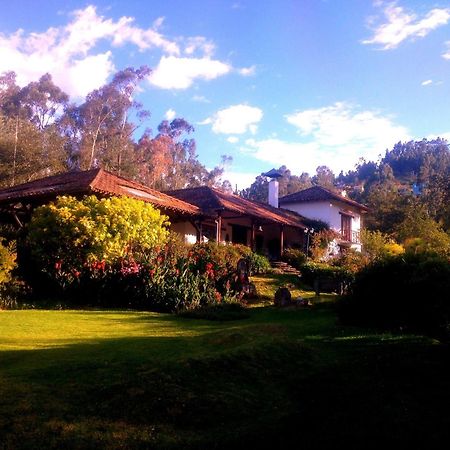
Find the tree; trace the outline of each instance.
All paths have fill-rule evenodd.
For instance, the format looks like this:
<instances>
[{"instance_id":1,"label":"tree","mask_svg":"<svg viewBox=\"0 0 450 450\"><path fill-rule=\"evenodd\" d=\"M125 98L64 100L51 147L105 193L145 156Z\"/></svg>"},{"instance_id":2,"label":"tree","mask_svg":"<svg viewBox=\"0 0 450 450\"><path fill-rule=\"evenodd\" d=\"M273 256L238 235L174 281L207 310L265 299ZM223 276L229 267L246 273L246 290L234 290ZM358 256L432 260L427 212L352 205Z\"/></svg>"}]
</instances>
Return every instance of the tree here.
<instances>
[{"instance_id":1,"label":"tree","mask_svg":"<svg viewBox=\"0 0 450 450\"><path fill-rule=\"evenodd\" d=\"M223 167L226 162L227 157L222 156L222 164L209 171L198 160L195 140L188 136L195 130L185 119L177 118L170 122L166 120L162 121L158 127L158 135L153 138L147 133L139 140L137 147L138 159L140 168L138 177L139 181L153 188L161 190L177 189L205 185L215 185L223 172Z\"/></svg>"},{"instance_id":2,"label":"tree","mask_svg":"<svg viewBox=\"0 0 450 450\"><path fill-rule=\"evenodd\" d=\"M313 185L318 185L331 190L335 190L334 181L335 183L335 178L334 174L331 169L324 165L317 167L316 171L316 175L312 179Z\"/></svg>"},{"instance_id":3,"label":"tree","mask_svg":"<svg viewBox=\"0 0 450 450\"><path fill-rule=\"evenodd\" d=\"M139 83L150 74L150 69L144 65L138 69L127 68L117 73L111 82L102 87L91 92L86 98L85 102L79 106L71 105L67 108L64 116L59 123L65 134L70 140L70 150L73 164L83 169L88 169L99 166L117 173L121 174L125 166L124 161L129 161L133 158L134 148L131 136L138 126L128 120L132 111L140 122L149 117L149 112L143 109L142 105L134 100L133 96ZM126 175L131 175L129 166Z\"/></svg>"},{"instance_id":4,"label":"tree","mask_svg":"<svg viewBox=\"0 0 450 450\"><path fill-rule=\"evenodd\" d=\"M4 187L55 173L66 169L66 156L64 148L64 141L57 128L55 122L58 112L67 102L68 96L53 84L50 74L45 75L37 82L33 82L21 89L15 84L15 72L7 72L0 77L0 182Z\"/></svg>"},{"instance_id":5,"label":"tree","mask_svg":"<svg viewBox=\"0 0 450 450\"><path fill-rule=\"evenodd\" d=\"M287 167L283 165L277 170L283 175L278 179L279 183L279 193L280 197L311 187L312 184L311 179L308 173L304 172L299 176L293 175ZM240 192L240 195L245 198L256 201L267 203L268 199L268 187L269 179L262 174L255 178L255 180L250 187Z\"/></svg>"}]
</instances>

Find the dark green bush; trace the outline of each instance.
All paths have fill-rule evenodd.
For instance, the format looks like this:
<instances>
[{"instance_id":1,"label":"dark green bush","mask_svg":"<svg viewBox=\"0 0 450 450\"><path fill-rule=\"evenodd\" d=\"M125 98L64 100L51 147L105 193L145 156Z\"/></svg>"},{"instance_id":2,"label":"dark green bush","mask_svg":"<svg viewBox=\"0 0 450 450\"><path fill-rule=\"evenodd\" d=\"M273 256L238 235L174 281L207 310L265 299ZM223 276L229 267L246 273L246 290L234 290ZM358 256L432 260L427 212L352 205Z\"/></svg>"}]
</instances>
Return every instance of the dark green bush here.
<instances>
[{"instance_id":1,"label":"dark green bush","mask_svg":"<svg viewBox=\"0 0 450 450\"><path fill-rule=\"evenodd\" d=\"M298 249L290 248L288 248L284 250L282 257L283 260L295 268L299 269L306 263L307 259L306 255L302 250Z\"/></svg>"},{"instance_id":2,"label":"dark green bush","mask_svg":"<svg viewBox=\"0 0 450 450\"><path fill-rule=\"evenodd\" d=\"M346 268L323 263L313 262L307 262L300 267L302 281L311 286L313 286L316 279L328 280L332 280L338 283L343 283L347 285L352 282L354 278L354 274Z\"/></svg>"},{"instance_id":3,"label":"dark green bush","mask_svg":"<svg viewBox=\"0 0 450 450\"><path fill-rule=\"evenodd\" d=\"M380 327L386 329L401 329L429 334L435 336L449 336L450 316L450 264L448 260L442 257L425 254L406 254L376 261L363 269L357 274L350 293L341 300L338 310L341 320L345 323L359 325Z\"/></svg>"},{"instance_id":4,"label":"dark green bush","mask_svg":"<svg viewBox=\"0 0 450 450\"><path fill-rule=\"evenodd\" d=\"M267 273L271 271L271 266L268 258L255 252L252 252L247 255L246 259L249 265L251 274L262 274Z\"/></svg>"}]
</instances>

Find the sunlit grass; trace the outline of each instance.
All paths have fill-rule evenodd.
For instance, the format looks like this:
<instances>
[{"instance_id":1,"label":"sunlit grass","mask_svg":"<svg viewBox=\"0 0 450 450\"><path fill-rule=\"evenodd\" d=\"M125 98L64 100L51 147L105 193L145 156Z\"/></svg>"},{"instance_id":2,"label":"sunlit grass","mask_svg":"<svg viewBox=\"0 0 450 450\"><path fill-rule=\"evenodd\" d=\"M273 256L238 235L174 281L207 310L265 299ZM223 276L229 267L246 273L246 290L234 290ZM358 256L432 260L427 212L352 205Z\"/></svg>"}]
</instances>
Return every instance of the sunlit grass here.
<instances>
[{"instance_id":1,"label":"sunlit grass","mask_svg":"<svg viewBox=\"0 0 450 450\"><path fill-rule=\"evenodd\" d=\"M444 441L450 422L446 414L450 396L450 371L446 346L422 337L340 326L333 308L334 294L317 298L303 286L292 283L292 278L278 275L253 278L267 302L249 309L249 318L235 321L209 321L148 312L120 311L29 310L0 312L0 448L174 448L327 448L345 442L364 449L368 438L382 446L388 443L417 444L421 435L430 437L429 446ZM312 298L312 308L276 308L270 305L276 288L288 283L293 295Z\"/></svg>"}]
</instances>

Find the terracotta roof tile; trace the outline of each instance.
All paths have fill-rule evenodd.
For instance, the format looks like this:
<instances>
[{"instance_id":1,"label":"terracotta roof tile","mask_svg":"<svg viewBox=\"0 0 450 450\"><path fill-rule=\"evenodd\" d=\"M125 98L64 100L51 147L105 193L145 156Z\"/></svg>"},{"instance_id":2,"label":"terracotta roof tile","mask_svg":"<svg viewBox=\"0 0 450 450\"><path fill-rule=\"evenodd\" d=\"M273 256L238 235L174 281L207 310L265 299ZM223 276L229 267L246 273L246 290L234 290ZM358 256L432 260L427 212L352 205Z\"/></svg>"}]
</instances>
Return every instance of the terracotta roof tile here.
<instances>
[{"instance_id":1,"label":"terracotta roof tile","mask_svg":"<svg viewBox=\"0 0 450 450\"><path fill-rule=\"evenodd\" d=\"M86 171L74 171L52 176L0 190L0 204L19 202L47 201L59 195L87 195L97 193L104 195L126 196L142 200L160 208L172 210L191 215L200 215L201 213L198 207L168 195L100 169L93 169Z\"/></svg>"},{"instance_id":2,"label":"terracotta roof tile","mask_svg":"<svg viewBox=\"0 0 450 450\"><path fill-rule=\"evenodd\" d=\"M228 194L218 189L204 186L205 187L183 189L167 192L171 195L195 205L205 212L211 215L216 212L224 210L250 216L262 220L300 228L305 228L304 224L301 216L294 212L279 208L275 208L263 203L248 200L233 194Z\"/></svg>"},{"instance_id":3,"label":"terracotta roof tile","mask_svg":"<svg viewBox=\"0 0 450 450\"><path fill-rule=\"evenodd\" d=\"M316 186L291 194L290 194L280 198L279 201L280 205L282 204L297 203L319 201L336 200L359 209L364 212L368 211L367 207L355 201L331 191L327 189L320 186Z\"/></svg>"}]
</instances>

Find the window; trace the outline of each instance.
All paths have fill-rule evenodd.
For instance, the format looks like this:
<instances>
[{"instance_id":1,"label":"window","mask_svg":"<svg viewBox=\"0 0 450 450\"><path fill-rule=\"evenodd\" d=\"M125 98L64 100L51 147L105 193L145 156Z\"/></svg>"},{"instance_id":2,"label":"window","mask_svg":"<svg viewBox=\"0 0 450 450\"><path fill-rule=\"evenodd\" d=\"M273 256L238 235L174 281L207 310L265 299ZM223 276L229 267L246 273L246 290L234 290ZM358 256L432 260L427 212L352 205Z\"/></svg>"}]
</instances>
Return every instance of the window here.
<instances>
[{"instance_id":1,"label":"window","mask_svg":"<svg viewBox=\"0 0 450 450\"><path fill-rule=\"evenodd\" d=\"M352 241L352 217L348 215L341 213L341 234L343 239L350 242Z\"/></svg>"}]
</instances>

